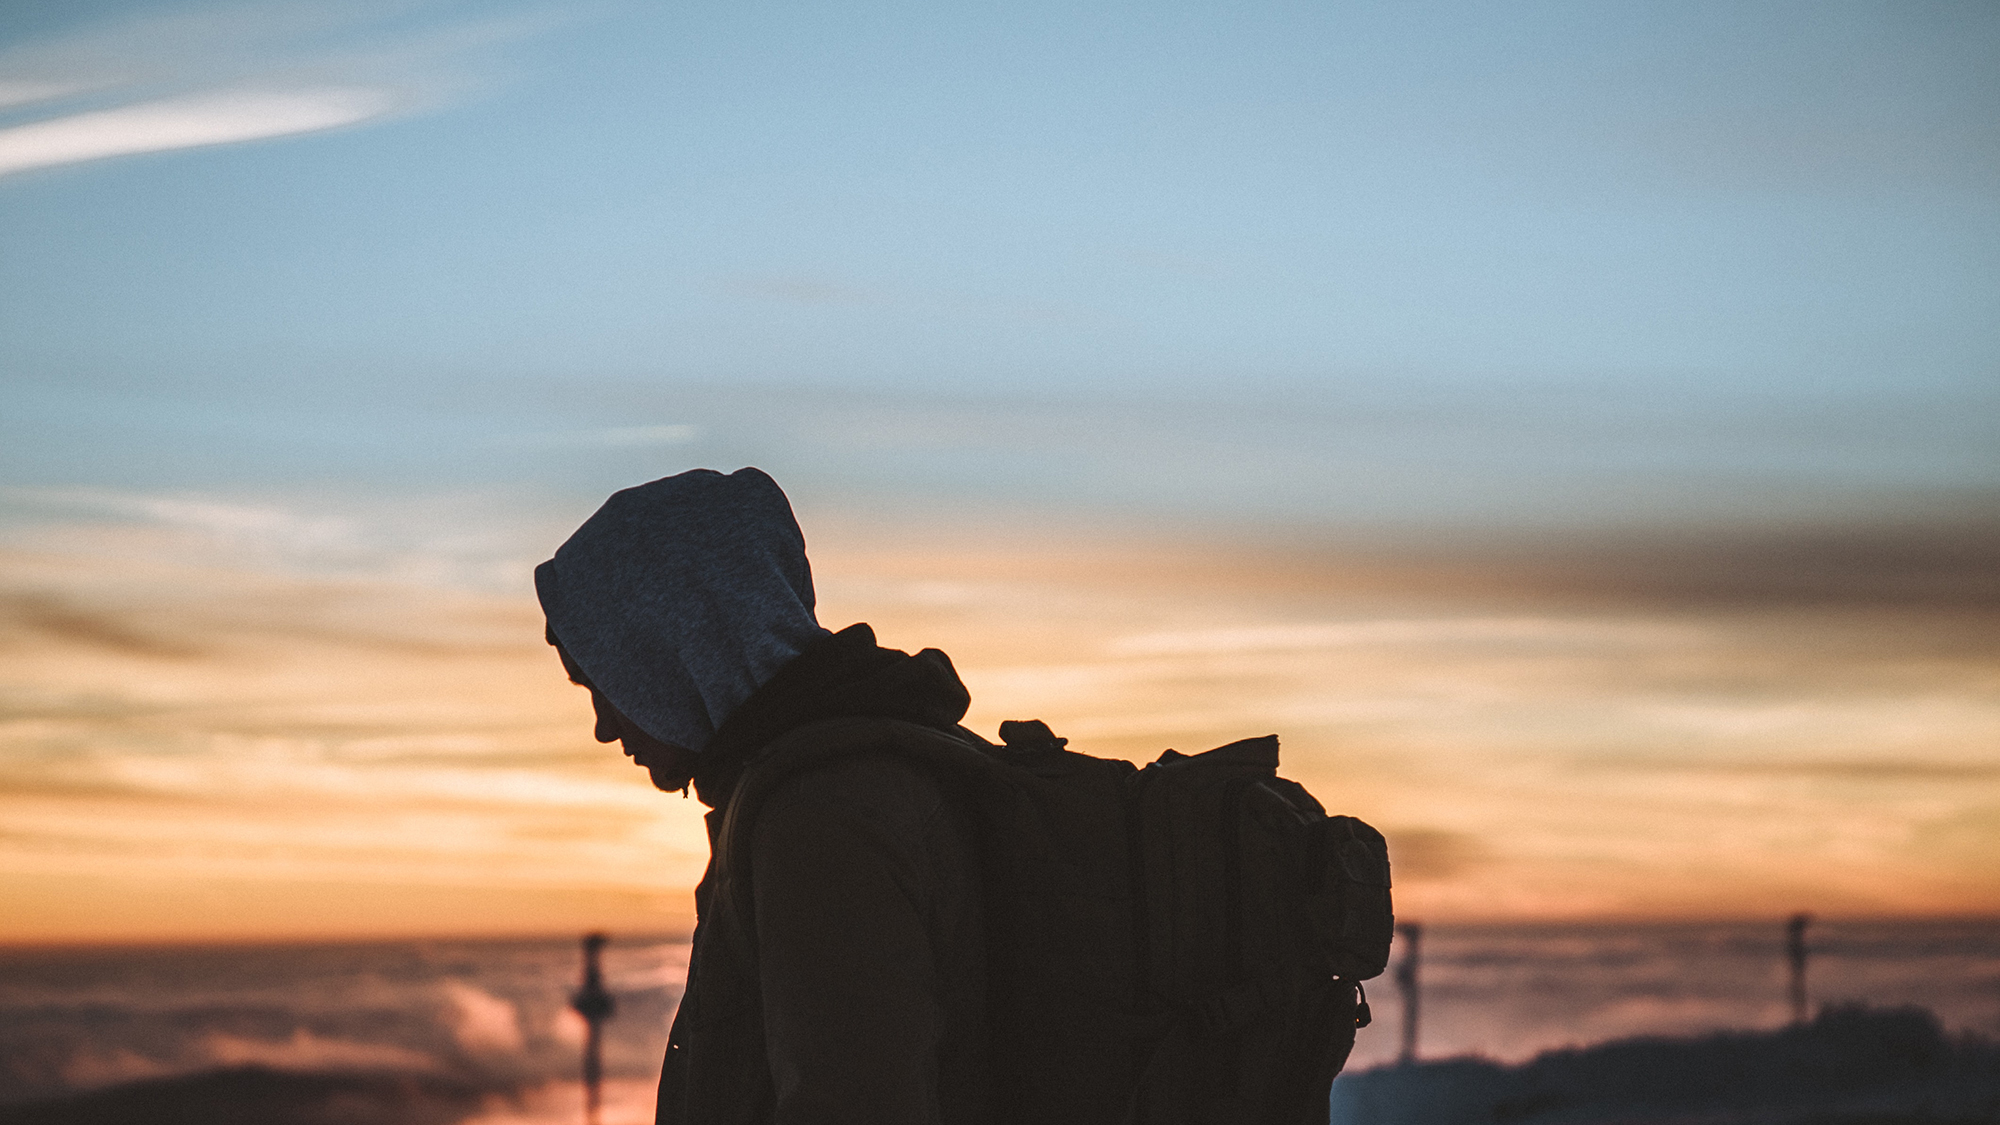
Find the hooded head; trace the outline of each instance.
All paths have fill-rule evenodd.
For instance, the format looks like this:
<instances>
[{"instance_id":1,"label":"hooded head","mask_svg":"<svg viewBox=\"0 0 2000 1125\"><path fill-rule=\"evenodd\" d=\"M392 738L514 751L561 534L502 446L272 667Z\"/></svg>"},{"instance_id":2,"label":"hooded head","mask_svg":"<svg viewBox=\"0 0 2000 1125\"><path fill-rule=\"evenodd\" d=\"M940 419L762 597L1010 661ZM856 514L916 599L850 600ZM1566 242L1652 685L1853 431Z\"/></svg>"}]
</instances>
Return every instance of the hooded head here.
<instances>
[{"instance_id":1,"label":"hooded head","mask_svg":"<svg viewBox=\"0 0 2000 1125\"><path fill-rule=\"evenodd\" d=\"M787 500L777 483L759 469L745 468L731 474L698 469L617 492L535 571L536 587L552 636L595 687L623 715L659 741L700 752L730 713L810 643L827 633L814 618L814 594L803 539Z\"/></svg>"}]
</instances>

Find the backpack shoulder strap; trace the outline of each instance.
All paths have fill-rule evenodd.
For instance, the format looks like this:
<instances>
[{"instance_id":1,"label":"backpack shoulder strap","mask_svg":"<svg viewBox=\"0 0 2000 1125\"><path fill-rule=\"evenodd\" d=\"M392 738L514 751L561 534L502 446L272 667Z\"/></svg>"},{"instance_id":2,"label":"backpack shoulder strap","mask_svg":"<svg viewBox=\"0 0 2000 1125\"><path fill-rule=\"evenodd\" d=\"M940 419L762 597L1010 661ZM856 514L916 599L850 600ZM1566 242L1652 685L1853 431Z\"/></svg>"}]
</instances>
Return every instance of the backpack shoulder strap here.
<instances>
[{"instance_id":1,"label":"backpack shoulder strap","mask_svg":"<svg viewBox=\"0 0 2000 1125\"><path fill-rule=\"evenodd\" d=\"M993 812L995 803L1006 805L1006 766L989 757L984 744L969 732L954 734L900 720L850 716L801 725L767 745L745 769L732 792L715 839L713 861L718 884L730 887L730 897L744 910L752 903L749 839L763 805L784 784L803 773L840 760L864 754L885 754L910 763L968 794L982 813Z\"/></svg>"}]
</instances>

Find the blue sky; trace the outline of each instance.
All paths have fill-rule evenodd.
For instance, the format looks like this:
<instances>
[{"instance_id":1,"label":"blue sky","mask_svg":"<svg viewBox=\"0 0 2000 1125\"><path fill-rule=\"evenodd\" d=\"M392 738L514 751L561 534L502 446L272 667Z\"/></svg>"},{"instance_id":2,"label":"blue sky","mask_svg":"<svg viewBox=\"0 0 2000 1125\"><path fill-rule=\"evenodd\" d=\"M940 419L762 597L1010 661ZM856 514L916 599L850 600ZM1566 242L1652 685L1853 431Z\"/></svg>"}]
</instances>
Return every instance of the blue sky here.
<instances>
[{"instance_id":1,"label":"blue sky","mask_svg":"<svg viewBox=\"0 0 2000 1125\"><path fill-rule=\"evenodd\" d=\"M797 487L863 503L953 500L1333 524L1812 518L1990 502L2000 465L2000 13L1981 3L1524 4L506 5L383 3L81 4L26 13L1 42L0 284L6 476L16 485L174 488L551 486L580 495L693 463L764 463Z\"/></svg>"},{"instance_id":2,"label":"blue sky","mask_svg":"<svg viewBox=\"0 0 2000 1125\"><path fill-rule=\"evenodd\" d=\"M0 787L1 939L632 930L678 923L707 846L695 802L667 801L590 736L589 704L552 662L528 575L610 490L693 466L761 465L786 485L810 541L824 622L871 621L893 647L943 647L968 677L977 728L1036 714L1091 751L1138 757L1282 730L1289 773L1391 835L1403 912L1425 918L1993 912L2000 830L1994 571L2000 431L2000 7L1982 2L779 4L318 2L10 4L0 39Z\"/></svg>"}]
</instances>

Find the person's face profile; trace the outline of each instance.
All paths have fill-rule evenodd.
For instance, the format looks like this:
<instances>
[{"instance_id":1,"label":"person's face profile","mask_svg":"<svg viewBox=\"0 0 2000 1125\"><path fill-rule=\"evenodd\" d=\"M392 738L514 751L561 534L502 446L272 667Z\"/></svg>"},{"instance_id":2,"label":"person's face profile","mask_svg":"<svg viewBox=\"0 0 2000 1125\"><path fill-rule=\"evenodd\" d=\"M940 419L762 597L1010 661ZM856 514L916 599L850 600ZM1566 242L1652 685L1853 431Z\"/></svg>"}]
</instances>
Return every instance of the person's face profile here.
<instances>
[{"instance_id":1,"label":"person's face profile","mask_svg":"<svg viewBox=\"0 0 2000 1125\"><path fill-rule=\"evenodd\" d=\"M657 739L617 709L589 679L552 635L550 641L556 651L571 682L589 691L595 717L593 736L600 743L620 742L625 754L648 771L654 785L664 791L682 791L689 784L695 755L692 750Z\"/></svg>"}]
</instances>

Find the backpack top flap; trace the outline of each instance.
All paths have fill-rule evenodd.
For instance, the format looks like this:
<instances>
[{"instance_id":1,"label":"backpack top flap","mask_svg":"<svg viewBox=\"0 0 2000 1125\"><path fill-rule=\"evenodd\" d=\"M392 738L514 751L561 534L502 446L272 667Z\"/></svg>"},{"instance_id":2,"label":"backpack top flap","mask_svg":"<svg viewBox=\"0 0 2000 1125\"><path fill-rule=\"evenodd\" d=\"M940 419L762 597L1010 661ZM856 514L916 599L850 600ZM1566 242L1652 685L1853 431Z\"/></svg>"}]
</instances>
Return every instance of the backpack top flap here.
<instances>
[{"instance_id":1,"label":"backpack top flap","mask_svg":"<svg viewBox=\"0 0 2000 1125\"><path fill-rule=\"evenodd\" d=\"M1260 772L1273 777L1279 764L1279 740L1275 734L1239 740L1195 755L1187 755L1171 749L1164 751L1148 769L1185 771L1192 770L1220 770Z\"/></svg>"}]
</instances>

